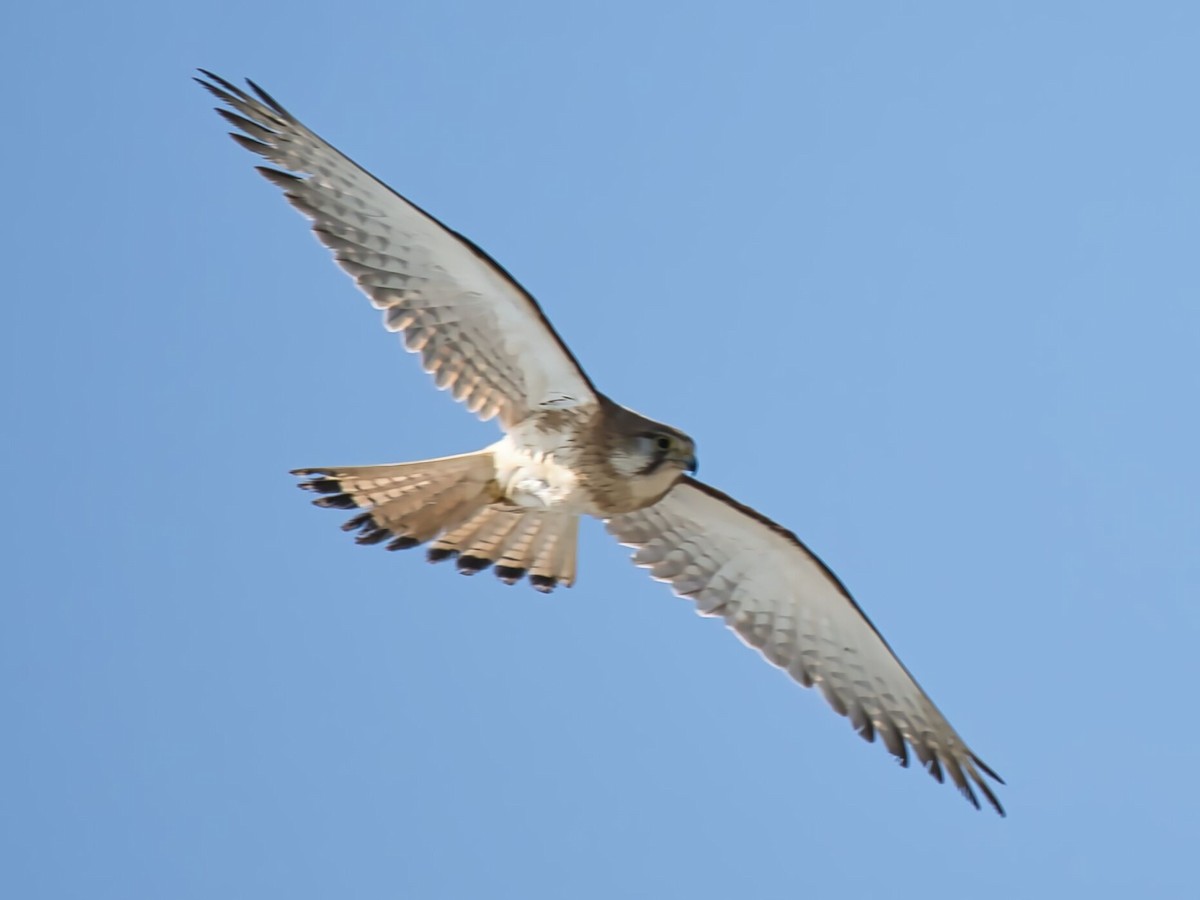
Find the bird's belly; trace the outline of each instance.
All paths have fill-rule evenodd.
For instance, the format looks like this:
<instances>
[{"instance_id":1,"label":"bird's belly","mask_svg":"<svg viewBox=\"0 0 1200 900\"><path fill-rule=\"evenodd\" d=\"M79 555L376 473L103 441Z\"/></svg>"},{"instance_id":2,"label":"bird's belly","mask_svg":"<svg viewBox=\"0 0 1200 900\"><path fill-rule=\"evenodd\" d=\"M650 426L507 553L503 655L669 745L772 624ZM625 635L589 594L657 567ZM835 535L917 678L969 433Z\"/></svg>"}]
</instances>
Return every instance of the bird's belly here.
<instances>
[{"instance_id":1,"label":"bird's belly","mask_svg":"<svg viewBox=\"0 0 1200 900\"><path fill-rule=\"evenodd\" d=\"M507 438L493 446L496 471L496 481L506 501L519 507L580 514L589 512L589 497L580 485L578 475L568 462L564 460L565 448L516 446Z\"/></svg>"},{"instance_id":2,"label":"bird's belly","mask_svg":"<svg viewBox=\"0 0 1200 900\"><path fill-rule=\"evenodd\" d=\"M574 486L560 479L548 477L546 473L533 471L523 471L515 474L506 491L507 498L514 504L522 507L580 513L587 512L584 498Z\"/></svg>"}]
</instances>

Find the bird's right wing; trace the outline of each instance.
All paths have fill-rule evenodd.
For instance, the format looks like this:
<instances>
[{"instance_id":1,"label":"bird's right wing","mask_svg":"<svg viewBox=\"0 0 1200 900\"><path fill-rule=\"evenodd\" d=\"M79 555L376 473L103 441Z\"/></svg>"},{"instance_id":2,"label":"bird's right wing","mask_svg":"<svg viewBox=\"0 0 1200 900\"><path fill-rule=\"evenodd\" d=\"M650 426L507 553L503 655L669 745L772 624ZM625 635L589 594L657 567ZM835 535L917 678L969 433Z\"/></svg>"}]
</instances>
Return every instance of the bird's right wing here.
<instances>
[{"instance_id":1,"label":"bird's right wing","mask_svg":"<svg viewBox=\"0 0 1200 900\"><path fill-rule=\"evenodd\" d=\"M406 349L418 353L439 388L445 388L484 420L497 416L507 428L538 411L586 406L597 402L593 385L528 292L482 250L405 199L317 136L251 81L256 97L201 69L208 80L195 79L230 108L216 110L242 133L230 134L238 143L286 170L258 167L261 174L281 188L292 205L313 221L313 230L378 309L382 309L387 329L403 333Z\"/></svg>"},{"instance_id":2,"label":"bird's right wing","mask_svg":"<svg viewBox=\"0 0 1200 900\"><path fill-rule=\"evenodd\" d=\"M977 788L999 814L1004 811L984 776L1002 780L971 751L907 670L833 573L790 532L717 490L691 478L684 478L659 502L647 508L608 519L607 528L620 542L637 549L632 560L658 580L667 581L678 595L693 600L701 616L720 616L748 644L805 686L818 686L831 706L850 720L860 735L871 742L877 734L890 752L908 766L908 746L939 782L944 772L974 806L978 807Z\"/></svg>"}]
</instances>

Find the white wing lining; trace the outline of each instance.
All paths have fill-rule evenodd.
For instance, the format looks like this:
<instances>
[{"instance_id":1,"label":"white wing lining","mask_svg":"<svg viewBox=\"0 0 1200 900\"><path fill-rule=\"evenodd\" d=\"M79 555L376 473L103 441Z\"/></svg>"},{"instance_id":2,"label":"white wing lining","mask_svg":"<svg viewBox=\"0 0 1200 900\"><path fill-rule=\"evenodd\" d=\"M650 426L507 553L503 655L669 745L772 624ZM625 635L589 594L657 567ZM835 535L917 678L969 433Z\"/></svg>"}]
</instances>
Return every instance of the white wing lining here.
<instances>
[{"instance_id":1,"label":"white wing lining","mask_svg":"<svg viewBox=\"0 0 1200 900\"><path fill-rule=\"evenodd\" d=\"M869 742L878 737L903 766L909 763L908 747L939 782L945 773L971 803L979 809L976 788L1000 815L1005 812L983 775L1004 782L970 750L910 674L833 573L791 533L712 487L687 477L654 506L607 520L607 529L622 543L637 549L632 560L657 579L670 583L677 595L694 600L701 615L722 617L741 639L805 686L817 686L836 712L849 717L856 731Z\"/></svg>"},{"instance_id":2,"label":"white wing lining","mask_svg":"<svg viewBox=\"0 0 1200 900\"><path fill-rule=\"evenodd\" d=\"M593 385L531 296L503 268L469 240L445 226L381 182L312 132L254 83L247 81L257 97L204 70L197 81L230 108L216 111L242 132L230 134L239 144L288 171L259 167L260 173L282 189L290 203L313 221L313 230L377 308L383 310L386 328L403 333L406 348L421 355L423 365L437 383L484 420L498 416L507 429L538 409L585 406L597 402Z\"/></svg>"}]
</instances>

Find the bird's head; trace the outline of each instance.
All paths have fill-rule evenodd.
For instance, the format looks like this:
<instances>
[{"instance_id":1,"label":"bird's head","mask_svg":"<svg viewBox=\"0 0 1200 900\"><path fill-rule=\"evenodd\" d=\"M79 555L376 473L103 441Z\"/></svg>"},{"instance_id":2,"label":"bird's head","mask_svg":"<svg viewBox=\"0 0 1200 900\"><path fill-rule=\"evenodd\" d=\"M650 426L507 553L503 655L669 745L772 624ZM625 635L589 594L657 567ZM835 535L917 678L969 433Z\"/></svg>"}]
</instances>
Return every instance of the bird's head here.
<instances>
[{"instance_id":1,"label":"bird's head","mask_svg":"<svg viewBox=\"0 0 1200 900\"><path fill-rule=\"evenodd\" d=\"M668 426L638 417L638 421L627 421L614 435L615 439L611 444L611 466L617 474L624 477L637 495L660 497L670 489L683 473L696 473L698 466L694 441L685 434Z\"/></svg>"}]
</instances>

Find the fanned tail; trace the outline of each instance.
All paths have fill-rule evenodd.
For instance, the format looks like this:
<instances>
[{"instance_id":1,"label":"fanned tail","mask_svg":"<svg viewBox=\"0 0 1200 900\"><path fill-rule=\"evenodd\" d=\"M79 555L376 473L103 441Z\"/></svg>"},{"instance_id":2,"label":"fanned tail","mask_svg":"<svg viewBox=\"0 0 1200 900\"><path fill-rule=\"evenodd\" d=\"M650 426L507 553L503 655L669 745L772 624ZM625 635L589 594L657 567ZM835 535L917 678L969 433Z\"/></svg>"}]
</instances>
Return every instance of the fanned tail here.
<instances>
[{"instance_id":1,"label":"fanned tail","mask_svg":"<svg viewBox=\"0 0 1200 900\"><path fill-rule=\"evenodd\" d=\"M308 479L297 486L322 495L313 504L324 508L364 510L343 524L344 531L356 531L356 542L363 545L384 544L387 550L404 550L434 540L427 557L432 563L455 557L459 572L472 575L495 564L495 574L509 585L528 575L532 587L547 593L560 583L570 587L575 581L578 516L568 514L525 509L507 504L495 480L492 452L486 451L402 464L362 467L298 469L291 473Z\"/></svg>"}]
</instances>

